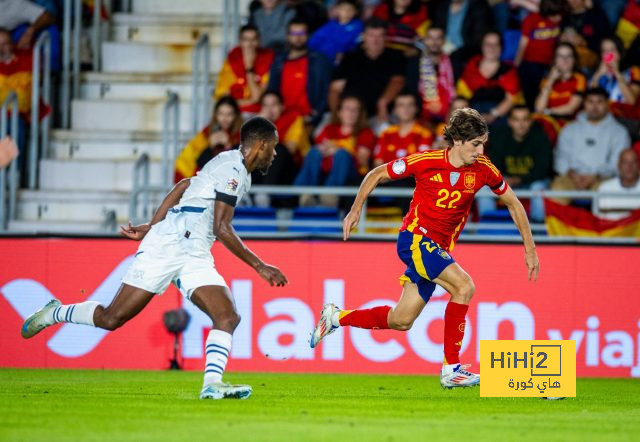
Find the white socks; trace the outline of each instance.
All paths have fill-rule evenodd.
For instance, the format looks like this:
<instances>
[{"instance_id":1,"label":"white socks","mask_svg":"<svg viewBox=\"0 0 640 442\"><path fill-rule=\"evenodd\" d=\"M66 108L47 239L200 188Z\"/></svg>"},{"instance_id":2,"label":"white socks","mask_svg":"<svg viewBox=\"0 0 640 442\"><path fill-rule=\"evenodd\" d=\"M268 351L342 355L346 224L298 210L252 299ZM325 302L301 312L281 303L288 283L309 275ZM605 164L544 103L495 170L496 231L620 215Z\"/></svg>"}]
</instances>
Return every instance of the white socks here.
<instances>
[{"instance_id":1,"label":"white socks","mask_svg":"<svg viewBox=\"0 0 640 442\"><path fill-rule=\"evenodd\" d=\"M76 304L62 305L53 310L51 316L46 320L51 324L62 322L95 326L94 324L93 317L95 309L101 304L95 301L87 301L85 302Z\"/></svg>"},{"instance_id":2,"label":"white socks","mask_svg":"<svg viewBox=\"0 0 640 442\"><path fill-rule=\"evenodd\" d=\"M206 358L206 362L204 378L204 385L221 382L223 373L227 363L232 341L232 335L226 332L219 330L211 330L208 335L205 346Z\"/></svg>"}]
</instances>

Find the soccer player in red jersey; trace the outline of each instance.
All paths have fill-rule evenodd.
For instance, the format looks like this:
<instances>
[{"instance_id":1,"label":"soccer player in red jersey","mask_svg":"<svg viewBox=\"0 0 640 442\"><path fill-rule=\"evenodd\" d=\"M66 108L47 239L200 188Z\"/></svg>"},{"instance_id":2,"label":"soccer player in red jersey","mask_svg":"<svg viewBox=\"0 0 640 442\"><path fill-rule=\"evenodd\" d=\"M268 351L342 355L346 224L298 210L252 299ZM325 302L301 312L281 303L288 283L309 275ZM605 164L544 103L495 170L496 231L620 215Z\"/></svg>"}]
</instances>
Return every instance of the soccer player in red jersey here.
<instances>
[{"instance_id":1,"label":"soccer player in red jersey","mask_svg":"<svg viewBox=\"0 0 640 442\"><path fill-rule=\"evenodd\" d=\"M444 361L440 377L441 386L448 388L479 385L480 376L466 370L469 366L460 364L459 353L465 330L465 316L475 288L472 279L455 261L450 253L468 217L475 193L485 185L489 186L507 207L524 241L526 265L529 279L537 280L539 263L526 213L514 193L504 181L501 174L482 152L488 139L488 129L486 123L478 112L468 107L454 111L445 130L446 149L414 154L377 167L366 176L360 187L354 203L343 224L344 240L348 239L350 232L358 225L363 205L369 195L379 183L414 175L416 186L410 207L399 233L397 246L398 256L408 267L400 279L403 289L402 296L395 307L383 306L360 310L342 310L331 304L326 304L311 339L311 348L315 347L322 339L340 326L352 326L369 329L393 329L403 331L409 330L439 284L451 295L444 317Z\"/></svg>"}]
</instances>

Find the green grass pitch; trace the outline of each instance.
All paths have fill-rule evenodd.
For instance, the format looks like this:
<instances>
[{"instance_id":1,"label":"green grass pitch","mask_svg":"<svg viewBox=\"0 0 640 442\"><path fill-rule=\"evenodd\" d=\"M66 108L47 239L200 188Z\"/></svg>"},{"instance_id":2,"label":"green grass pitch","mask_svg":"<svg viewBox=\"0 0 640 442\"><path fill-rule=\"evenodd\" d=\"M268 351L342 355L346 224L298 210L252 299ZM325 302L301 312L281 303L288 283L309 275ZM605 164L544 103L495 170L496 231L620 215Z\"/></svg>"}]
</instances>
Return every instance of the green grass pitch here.
<instances>
[{"instance_id":1,"label":"green grass pitch","mask_svg":"<svg viewBox=\"0 0 640 442\"><path fill-rule=\"evenodd\" d=\"M578 397L559 401L546 401L538 399L479 398L479 388L452 390L442 390L434 376L315 375L309 374L228 374L226 380L236 383L250 383L255 391L249 400L199 401L197 397L201 383L201 374L197 372L44 370L0 369L0 441L24 440L35 441L73 440L138 441L222 441L354 441L471 441L484 440L581 441L592 440L613 441L640 440L640 381L632 379L579 379L577 385Z\"/></svg>"}]
</instances>

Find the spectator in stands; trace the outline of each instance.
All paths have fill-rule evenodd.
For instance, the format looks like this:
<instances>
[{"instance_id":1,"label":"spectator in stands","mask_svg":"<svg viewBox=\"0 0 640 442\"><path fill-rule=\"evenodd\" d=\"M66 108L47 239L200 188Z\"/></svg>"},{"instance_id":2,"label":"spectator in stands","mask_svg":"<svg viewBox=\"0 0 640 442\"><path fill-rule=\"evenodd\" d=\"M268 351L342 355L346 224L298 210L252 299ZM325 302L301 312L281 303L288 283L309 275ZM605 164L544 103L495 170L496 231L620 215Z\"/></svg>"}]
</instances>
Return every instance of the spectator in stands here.
<instances>
[{"instance_id":1,"label":"spectator in stands","mask_svg":"<svg viewBox=\"0 0 640 442\"><path fill-rule=\"evenodd\" d=\"M385 21L388 23L386 38L386 45L391 48L401 50L408 56L414 56L418 54L414 44L418 39L423 38L430 23L426 4L418 0L383 0L373 12L373 16Z\"/></svg>"},{"instance_id":2,"label":"spectator in stands","mask_svg":"<svg viewBox=\"0 0 640 442\"><path fill-rule=\"evenodd\" d=\"M575 47L578 54L579 65L584 68L594 69L597 62L601 42L603 38L610 36L612 31L607 19L599 5L591 0L567 0L570 10L569 14L565 16L562 26L563 30L561 35L560 40L571 44Z\"/></svg>"},{"instance_id":3,"label":"spectator in stands","mask_svg":"<svg viewBox=\"0 0 640 442\"><path fill-rule=\"evenodd\" d=\"M513 105L519 100L520 84L516 70L513 66L500 60L500 56L502 49L502 43L500 35L494 32L489 32L483 37L481 46L482 54L472 57L469 61L456 87L458 95L468 99L471 106L482 113L489 125L500 119L504 119Z\"/></svg>"},{"instance_id":4,"label":"spectator in stands","mask_svg":"<svg viewBox=\"0 0 640 442\"><path fill-rule=\"evenodd\" d=\"M639 158L637 152L632 149L626 149L621 152L618 162L618 176L612 178L602 182L598 188L598 192L629 193L640 193L640 177ZM629 215L631 210L635 210L640 209L640 198L637 196L620 196L618 197L608 196L596 198L594 206L594 213L608 219L618 219L623 218Z\"/></svg>"},{"instance_id":5,"label":"spectator in stands","mask_svg":"<svg viewBox=\"0 0 640 442\"><path fill-rule=\"evenodd\" d=\"M257 6L250 8L250 17L249 22L257 27L262 38L262 44L266 47L278 51L283 50L287 39L287 31L289 22L295 17L295 11L287 7L285 0L260 0Z\"/></svg>"},{"instance_id":6,"label":"spectator in stands","mask_svg":"<svg viewBox=\"0 0 640 442\"><path fill-rule=\"evenodd\" d=\"M568 9L566 0L541 0L539 13L531 13L523 22L521 28L522 33L514 62L517 67L523 90L524 98L527 104L532 107L538 92L538 86L549 66L553 61L553 51L561 32L561 22Z\"/></svg>"},{"instance_id":7,"label":"spectator in stands","mask_svg":"<svg viewBox=\"0 0 640 442\"><path fill-rule=\"evenodd\" d=\"M325 126L315 139L315 144L309 151L305 159L301 170L294 182L295 185L308 185L342 186L356 183L369 171L372 154L376 141L376 137L367 124L366 114L362 102L358 97L346 95L340 99L337 109L333 112L331 122ZM335 206L336 198L320 197L321 201L324 205ZM307 205L315 199L311 196L306 196L300 200L301 205Z\"/></svg>"},{"instance_id":8,"label":"spectator in stands","mask_svg":"<svg viewBox=\"0 0 640 442\"><path fill-rule=\"evenodd\" d=\"M304 116L306 122L315 125L319 122L326 107L329 83L333 66L331 61L321 54L314 51L309 51L307 46L308 38L307 24L294 18L288 25L288 51L278 55L271 68L268 90L278 91L283 98L285 108L294 110Z\"/></svg>"},{"instance_id":9,"label":"spectator in stands","mask_svg":"<svg viewBox=\"0 0 640 442\"><path fill-rule=\"evenodd\" d=\"M446 117L450 103L455 96L455 84L451 62L448 56L443 52L444 38L444 32L441 28L431 27L427 31L423 41L424 47L422 54L418 57L411 58L408 62L407 88L412 91L417 91L421 99L421 117L426 120L444 121Z\"/></svg>"},{"instance_id":10,"label":"spectator in stands","mask_svg":"<svg viewBox=\"0 0 640 442\"><path fill-rule=\"evenodd\" d=\"M175 162L175 182L191 177L211 159L221 152L229 150L239 143L240 128L242 124L241 112L237 103L233 98L226 96L216 102L210 123L193 138L188 143L180 153Z\"/></svg>"},{"instance_id":11,"label":"spectator in stands","mask_svg":"<svg viewBox=\"0 0 640 442\"><path fill-rule=\"evenodd\" d=\"M18 49L25 49L30 48L35 37L41 30L46 28L55 22L55 17L44 8L31 1L25 0L1 0L0 5L2 12L0 15L0 27L8 30L12 32L20 25L24 23L29 23L20 36L16 45Z\"/></svg>"},{"instance_id":12,"label":"spectator in stands","mask_svg":"<svg viewBox=\"0 0 640 442\"><path fill-rule=\"evenodd\" d=\"M388 107L405 85L405 63L402 56L399 52L385 47L386 24L378 18L373 17L366 21L361 46L353 52L346 54L334 72L332 81L330 85L329 106L332 111L336 110L343 94L353 95L358 97L364 102L367 115L371 117L376 116L377 123L386 122L388 118Z\"/></svg>"},{"instance_id":13,"label":"spectator in stands","mask_svg":"<svg viewBox=\"0 0 640 442\"><path fill-rule=\"evenodd\" d=\"M574 47L568 43L559 43L555 50L554 57L554 62L548 74L541 83L540 92L535 101L535 119L541 123L551 140L555 143L559 130L568 122L574 119L575 115L582 106L583 94L586 89L586 77L577 71L577 54Z\"/></svg>"},{"instance_id":14,"label":"spectator in stands","mask_svg":"<svg viewBox=\"0 0 640 442\"><path fill-rule=\"evenodd\" d=\"M600 64L590 81L590 87L600 87L607 91L610 102L624 104L632 106L636 104L637 99L640 94L640 67L629 64L624 58L624 48L621 41L616 37L610 37L603 40L601 44ZM636 63L640 63L640 60L635 60Z\"/></svg>"},{"instance_id":15,"label":"spectator in stands","mask_svg":"<svg viewBox=\"0 0 640 442\"><path fill-rule=\"evenodd\" d=\"M356 0L338 0L334 8L335 14L335 18L331 20L314 32L309 41L309 48L320 53L324 54L327 58L335 63L341 60L342 56L356 47L358 40L363 29L363 21L357 17L359 7Z\"/></svg>"},{"instance_id":16,"label":"spectator in stands","mask_svg":"<svg viewBox=\"0 0 640 442\"><path fill-rule=\"evenodd\" d=\"M452 114L455 110L470 107L469 100L465 98L460 96L455 96L451 102L446 118L435 126L435 139L432 147L435 149L443 149L447 148L448 144L444 137L444 131L449 120Z\"/></svg>"},{"instance_id":17,"label":"spectator in stands","mask_svg":"<svg viewBox=\"0 0 640 442\"><path fill-rule=\"evenodd\" d=\"M327 22L328 17L326 8L321 0L288 0L288 5L295 13L295 17L307 24L309 34L313 33Z\"/></svg>"},{"instance_id":18,"label":"spectator in stands","mask_svg":"<svg viewBox=\"0 0 640 442\"><path fill-rule=\"evenodd\" d=\"M256 27L250 24L241 27L239 34L239 45L230 51L224 63L220 73L214 95L217 100L227 95L232 97L237 101L241 111L245 113L257 113L260 109L260 98L267 88L270 68L274 58L273 50L260 47L260 36Z\"/></svg>"},{"instance_id":19,"label":"spectator in stands","mask_svg":"<svg viewBox=\"0 0 640 442\"><path fill-rule=\"evenodd\" d=\"M548 189L552 163L552 145L541 127L533 121L531 113L525 105L516 105L511 109L507 121L509 125L497 128L491 134L489 150L489 155L494 165L502 172L505 182L515 189L541 190ZM530 218L536 222L544 222L544 203L541 197L531 198L530 211ZM496 210L496 199L489 197L476 197L478 211L480 216L490 210Z\"/></svg>"},{"instance_id":20,"label":"spectator in stands","mask_svg":"<svg viewBox=\"0 0 640 442\"><path fill-rule=\"evenodd\" d=\"M430 3L430 14L433 26L443 29L446 35L444 51L450 55L454 71L455 77L459 77L467 61L480 50L479 44L486 33L492 30L493 18L492 12L486 0L443 0Z\"/></svg>"},{"instance_id":21,"label":"spectator in stands","mask_svg":"<svg viewBox=\"0 0 640 442\"><path fill-rule=\"evenodd\" d=\"M629 134L625 128L615 120L609 110L608 93L601 88L593 88L586 91L584 103L584 112L579 113L576 120L564 127L560 133L556 149L554 167L558 175L553 181L551 186L552 190L580 190L595 189L603 179L610 178L616 174L616 165L620 152L631 145ZM568 203L568 199L559 199L559 202Z\"/></svg>"},{"instance_id":22,"label":"spectator in stands","mask_svg":"<svg viewBox=\"0 0 640 442\"><path fill-rule=\"evenodd\" d=\"M417 118L420 111L418 103L418 97L408 91L404 91L397 96L394 102L393 114L396 124L390 126L381 133L374 152L374 167L387 163L414 153L430 150L434 141L434 137L431 131L418 123Z\"/></svg>"},{"instance_id":23,"label":"spectator in stands","mask_svg":"<svg viewBox=\"0 0 640 442\"><path fill-rule=\"evenodd\" d=\"M267 91L263 96L261 100L261 107L260 116L268 119L276 125L278 131L280 143L285 146L299 168L302 162L310 147L309 138L305 128L304 121L301 115L294 110L285 109L282 98L278 92L272 91ZM287 156L277 146L276 150L277 154L282 157ZM277 157L272 165L272 169L276 163Z\"/></svg>"}]
</instances>

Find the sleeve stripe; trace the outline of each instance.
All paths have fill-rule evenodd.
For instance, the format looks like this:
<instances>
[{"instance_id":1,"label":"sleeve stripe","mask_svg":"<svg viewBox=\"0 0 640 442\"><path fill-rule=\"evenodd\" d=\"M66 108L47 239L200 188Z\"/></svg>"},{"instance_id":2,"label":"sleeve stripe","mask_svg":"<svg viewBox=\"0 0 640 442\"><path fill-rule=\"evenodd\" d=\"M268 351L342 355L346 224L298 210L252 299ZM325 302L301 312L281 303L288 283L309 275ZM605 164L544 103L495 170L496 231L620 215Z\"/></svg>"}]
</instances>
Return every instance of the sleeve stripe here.
<instances>
[{"instance_id":1,"label":"sleeve stripe","mask_svg":"<svg viewBox=\"0 0 640 442\"><path fill-rule=\"evenodd\" d=\"M496 176L500 176L500 173L496 167L491 163L487 160L481 157L480 157L476 160L482 164L486 165Z\"/></svg>"},{"instance_id":2,"label":"sleeve stripe","mask_svg":"<svg viewBox=\"0 0 640 442\"><path fill-rule=\"evenodd\" d=\"M236 206L237 202L237 196L227 194L220 192L216 192L216 200L225 203L234 207Z\"/></svg>"}]
</instances>

